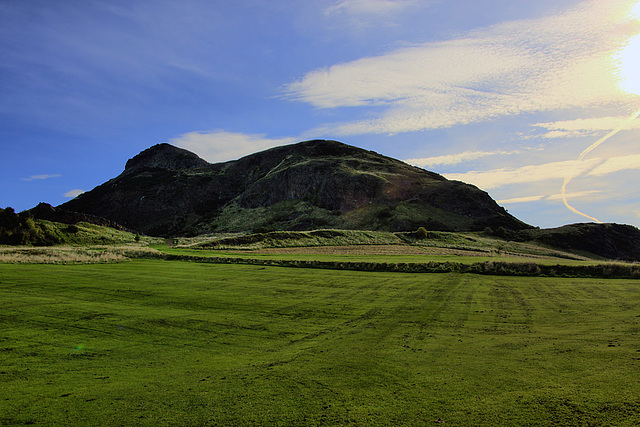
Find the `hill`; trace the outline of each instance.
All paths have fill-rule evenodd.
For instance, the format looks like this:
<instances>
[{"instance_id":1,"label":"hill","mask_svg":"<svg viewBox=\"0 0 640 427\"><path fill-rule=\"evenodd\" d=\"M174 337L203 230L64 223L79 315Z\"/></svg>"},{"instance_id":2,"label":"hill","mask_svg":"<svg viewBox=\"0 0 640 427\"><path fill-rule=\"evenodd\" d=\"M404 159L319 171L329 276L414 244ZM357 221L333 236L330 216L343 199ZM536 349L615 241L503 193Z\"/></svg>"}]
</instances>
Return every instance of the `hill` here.
<instances>
[{"instance_id":1,"label":"hill","mask_svg":"<svg viewBox=\"0 0 640 427\"><path fill-rule=\"evenodd\" d=\"M578 223L555 228L522 230L506 237L516 241L528 241L570 251L591 253L607 259L615 259L627 261L640 261L640 229L629 225L607 223L603 224L587 223Z\"/></svg>"},{"instance_id":2,"label":"hill","mask_svg":"<svg viewBox=\"0 0 640 427\"><path fill-rule=\"evenodd\" d=\"M123 231L134 232L113 221L97 216L88 214L70 211L54 207L47 203L41 202L35 207L27 211L31 216L38 219L65 224L77 224L81 222L89 223L103 227L108 227Z\"/></svg>"},{"instance_id":3,"label":"hill","mask_svg":"<svg viewBox=\"0 0 640 427\"><path fill-rule=\"evenodd\" d=\"M4 209L0 208L0 245L26 245L30 246L73 245L112 244L133 243L139 240L139 236L125 230L113 228L104 224L95 224L100 221L94 218L93 223L87 222L82 215L73 215L73 213L63 213L63 218L75 219L75 221L58 221L35 218L31 212L40 213L49 211L39 204L40 209L34 209L30 211L25 211L18 214L10 207Z\"/></svg>"},{"instance_id":4,"label":"hill","mask_svg":"<svg viewBox=\"0 0 640 427\"><path fill-rule=\"evenodd\" d=\"M58 209L101 217L137 231L156 236L193 235L209 232L265 232L279 230L308 230L327 228L396 231L410 231L422 226L431 230L448 231L482 230L487 227L521 230L532 228L510 215L485 192L472 185L449 180L435 173L411 166L401 161L335 141L315 140L275 148L224 163L210 164L189 151L166 144L155 145L130 159L120 175L62 205Z\"/></svg>"}]
</instances>

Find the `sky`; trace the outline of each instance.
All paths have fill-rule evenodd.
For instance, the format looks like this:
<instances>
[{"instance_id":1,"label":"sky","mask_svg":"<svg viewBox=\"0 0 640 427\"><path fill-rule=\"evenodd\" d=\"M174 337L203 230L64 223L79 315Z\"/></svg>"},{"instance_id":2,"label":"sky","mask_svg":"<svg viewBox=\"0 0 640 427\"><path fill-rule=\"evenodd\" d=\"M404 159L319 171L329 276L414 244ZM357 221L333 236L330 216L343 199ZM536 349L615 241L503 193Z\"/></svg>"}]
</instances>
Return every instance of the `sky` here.
<instances>
[{"instance_id":1,"label":"sky","mask_svg":"<svg viewBox=\"0 0 640 427\"><path fill-rule=\"evenodd\" d=\"M336 140L383 154L482 188L519 220L545 228L580 222L614 222L640 226L640 9L640 1L632 0L143 0L0 0L0 206L24 210L43 202L58 205L120 174L127 160L154 144L165 142L190 150L212 163L236 159L271 147L317 138Z\"/></svg>"}]
</instances>

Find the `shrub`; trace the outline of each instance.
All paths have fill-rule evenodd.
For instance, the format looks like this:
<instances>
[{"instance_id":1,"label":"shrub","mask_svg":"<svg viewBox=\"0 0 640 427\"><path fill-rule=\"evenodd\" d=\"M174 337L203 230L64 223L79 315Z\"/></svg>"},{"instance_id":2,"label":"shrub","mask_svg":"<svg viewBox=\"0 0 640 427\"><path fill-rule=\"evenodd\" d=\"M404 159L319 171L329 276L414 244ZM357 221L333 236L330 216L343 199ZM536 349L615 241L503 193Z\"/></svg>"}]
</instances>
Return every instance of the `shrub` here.
<instances>
[{"instance_id":1,"label":"shrub","mask_svg":"<svg viewBox=\"0 0 640 427\"><path fill-rule=\"evenodd\" d=\"M506 238L507 236L507 231L504 227L500 226L493 234L496 236L502 238Z\"/></svg>"},{"instance_id":2,"label":"shrub","mask_svg":"<svg viewBox=\"0 0 640 427\"><path fill-rule=\"evenodd\" d=\"M428 233L426 229L423 227L419 227L416 231L416 237L419 239L425 239L428 237Z\"/></svg>"}]
</instances>

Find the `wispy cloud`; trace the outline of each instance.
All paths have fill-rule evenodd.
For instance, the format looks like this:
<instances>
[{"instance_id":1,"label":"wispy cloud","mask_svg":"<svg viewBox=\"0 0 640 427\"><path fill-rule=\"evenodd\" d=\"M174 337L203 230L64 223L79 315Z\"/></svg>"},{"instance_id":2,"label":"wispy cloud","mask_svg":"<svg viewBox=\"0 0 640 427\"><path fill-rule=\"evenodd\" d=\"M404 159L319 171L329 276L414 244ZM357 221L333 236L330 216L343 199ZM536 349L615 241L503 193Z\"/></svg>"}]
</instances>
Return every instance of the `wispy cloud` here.
<instances>
[{"instance_id":1,"label":"wispy cloud","mask_svg":"<svg viewBox=\"0 0 640 427\"><path fill-rule=\"evenodd\" d=\"M40 175L32 175L26 178L22 178L23 181L29 181L44 180L53 178L57 178L63 176L60 174L42 174Z\"/></svg>"},{"instance_id":2,"label":"wispy cloud","mask_svg":"<svg viewBox=\"0 0 640 427\"><path fill-rule=\"evenodd\" d=\"M328 15L340 14L355 15L384 15L401 11L416 4L418 0L343 0L337 2L333 5L325 9L325 14Z\"/></svg>"},{"instance_id":3,"label":"wispy cloud","mask_svg":"<svg viewBox=\"0 0 640 427\"><path fill-rule=\"evenodd\" d=\"M589 175L596 176L601 176L625 170L634 170L632 169L640 170L640 154L633 155L613 157L607 159L601 164L589 172Z\"/></svg>"},{"instance_id":4,"label":"wispy cloud","mask_svg":"<svg viewBox=\"0 0 640 427\"><path fill-rule=\"evenodd\" d=\"M577 160L554 162L536 165L529 165L517 168L503 168L485 171L472 171L464 173L448 173L442 174L447 178L471 183L483 189L493 189L512 184L522 184L557 179L563 179L567 176L575 177L586 176L600 177L625 170L640 170L640 154L612 157L606 159L596 158L581 161Z\"/></svg>"},{"instance_id":5,"label":"wispy cloud","mask_svg":"<svg viewBox=\"0 0 640 427\"><path fill-rule=\"evenodd\" d=\"M496 155L502 155L517 154L521 151L466 151L461 153L423 158L406 159L404 162L419 167L446 166L459 164L464 162L476 160L485 157Z\"/></svg>"},{"instance_id":6,"label":"wispy cloud","mask_svg":"<svg viewBox=\"0 0 640 427\"><path fill-rule=\"evenodd\" d=\"M63 197L68 198L74 198L80 195L81 194L85 193L85 191L81 189L72 189L63 194Z\"/></svg>"},{"instance_id":7,"label":"wispy cloud","mask_svg":"<svg viewBox=\"0 0 640 427\"><path fill-rule=\"evenodd\" d=\"M640 129L640 120L629 120L629 117L624 116L622 117L604 117L581 119L543 123L538 123L531 125L534 127L544 128L550 131L541 136L550 139L565 137L589 136L602 131L610 131L615 129L626 130L635 130Z\"/></svg>"},{"instance_id":8,"label":"wispy cloud","mask_svg":"<svg viewBox=\"0 0 640 427\"><path fill-rule=\"evenodd\" d=\"M498 199L497 203L502 205L535 202L545 200L550 200L555 201L563 199L562 194L558 194L548 195L538 195L522 197L499 200ZM589 198L596 194L601 193L601 191L595 190L589 190L591 191L586 191L570 193L566 193L566 197L570 199Z\"/></svg>"},{"instance_id":9,"label":"wispy cloud","mask_svg":"<svg viewBox=\"0 0 640 427\"><path fill-rule=\"evenodd\" d=\"M525 203L534 202L542 200L546 198L546 196L542 195L537 195L535 196L529 196L513 198L508 199L498 200L496 202L501 205L506 204L510 204Z\"/></svg>"},{"instance_id":10,"label":"wispy cloud","mask_svg":"<svg viewBox=\"0 0 640 427\"><path fill-rule=\"evenodd\" d=\"M210 162L219 162L238 159L243 156L274 147L289 144L296 142L295 138L280 138L274 139L266 138L265 135L236 133L219 130L208 132L202 132L196 131L187 133L168 141L172 144L187 149L196 153L204 159Z\"/></svg>"},{"instance_id":11,"label":"wispy cloud","mask_svg":"<svg viewBox=\"0 0 640 427\"><path fill-rule=\"evenodd\" d=\"M537 165L529 165L517 168L504 168L487 171L472 171L464 173L448 173L442 174L447 178L461 181L473 184L485 190L497 188L512 184L519 184L543 181L551 179L563 179L566 175L577 176L582 175L597 166L602 161L599 159L589 159L591 160L579 161L575 160L567 161L553 162Z\"/></svg>"},{"instance_id":12,"label":"wispy cloud","mask_svg":"<svg viewBox=\"0 0 640 427\"><path fill-rule=\"evenodd\" d=\"M365 58L309 72L301 79L286 86L286 94L292 99L309 103L318 108L385 106L383 113L371 119L330 125L337 135L380 133L388 134L442 128L485 120L501 116L630 101L631 97L620 90L616 77L617 69L612 57L629 38L639 31L638 24L627 16L628 0L597 1L592 0L547 18L507 22L468 33L456 39L428 43L395 50L383 55Z\"/></svg>"}]
</instances>

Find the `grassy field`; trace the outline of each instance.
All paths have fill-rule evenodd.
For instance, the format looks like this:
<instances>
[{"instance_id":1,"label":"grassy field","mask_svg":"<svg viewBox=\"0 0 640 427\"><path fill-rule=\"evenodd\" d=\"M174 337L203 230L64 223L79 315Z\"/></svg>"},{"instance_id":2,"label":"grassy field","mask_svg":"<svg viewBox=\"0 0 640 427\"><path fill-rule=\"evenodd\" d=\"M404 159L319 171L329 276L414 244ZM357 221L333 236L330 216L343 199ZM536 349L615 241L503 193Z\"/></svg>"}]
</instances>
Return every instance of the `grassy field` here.
<instances>
[{"instance_id":1,"label":"grassy field","mask_svg":"<svg viewBox=\"0 0 640 427\"><path fill-rule=\"evenodd\" d=\"M436 248L402 245L372 245L276 248L249 250L212 250L171 247L166 245L156 244L151 247L164 253L189 256L212 257L247 258L271 260L340 261L344 262L411 263L440 262L456 262L468 264L488 261L501 262L533 262L545 265L593 265L602 264L604 261L546 257L517 253L513 254L507 253L500 254L466 250L452 250L445 248Z\"/></svg>"},{"instance_id":2,"label":"grassy field","mask_svg":"<svg viewBox=\"0 0 640 427\"><path fill-rule=\"evenodd\" d=\"M155 260L134 260L117 264L55 265L0 264L0 425L356 425L507 425L632 426L640 424L640 282L632 280L570 279L482 276L467 274L376 273L238 265L223 265Z\"/></svg>"},{"instance_id":3,"label":"grassy field","mask_svg":"<svg viewBox=\"0 0 640 427\"><path fill-rule=\"evenodd\" d=\"M62 246L37 247L21 246L0 246L0 263L41 264L77 264L122 262L134 257L141 258L158 252L144 244L131 244L129 245L75 246L70 245Z\"/></svg>"},{"instance_id":4,"label":"grassy field","mask_svg":"<svg viewBox=\"0 0 640 427\"><path fill-rule=\"evenodd\" d=\"M186 261L225 264L229 263L272 266L377 272L430 273L443 273L447 272L484 274L508 276L571 277L619 279L640 279L640 264L636 263L582 259L572 259L533 255L529 253L508 253L490 255L479 251L409 245L372 245L268 248L253 250L207 250L161 245L152 245L156 258Z\"/></svg>"},{"instance_id":5,"label":"grassy field","mask_svg":"<svg viewBox=\"0 0 640 427\"><path fill-rule=\"evenodd\" d=\"M526 256L538 258L547 258L581 260L603 259L591 254L564 251L531 242L514 242L477 232L426 232L427 238L418 238L415 232L403 233L396 233L377 231L347 230L327 230L295 232L288 231L242 235L238 234L223 234L203 235L192 238L174 238L174 247L183 249L253 251L266 250L286 250L307 248L317 253L318 249L329 247L342 248L349 246L365 247L370 246L402 246L402 255L421 253L426 254L435 249L441 254L447 250L450 254L474 256Z\"/></svg>"}]
</instances>

